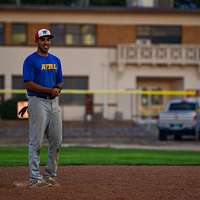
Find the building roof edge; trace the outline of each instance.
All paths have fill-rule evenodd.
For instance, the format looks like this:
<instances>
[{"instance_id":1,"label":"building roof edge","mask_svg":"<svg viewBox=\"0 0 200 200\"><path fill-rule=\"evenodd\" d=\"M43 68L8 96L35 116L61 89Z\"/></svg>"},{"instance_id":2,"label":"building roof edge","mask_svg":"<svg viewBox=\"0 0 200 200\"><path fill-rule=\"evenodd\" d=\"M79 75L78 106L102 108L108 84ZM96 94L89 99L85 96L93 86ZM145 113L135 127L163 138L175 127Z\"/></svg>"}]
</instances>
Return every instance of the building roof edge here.
<instances>
[{"instance_id":1,"label":"building roof edge","mask_svg":"<svg viewBox=\"0 0 200 200\"><path fill-rule=\"evenodd\" d=\"M81 12L90 13L94 12L103 13L129 13L127 14L134 13L139 13L143 14L144 13L157 14L163 13L163 14L167 13L172 14L200 14L200 9L184 9L165 8L150 8L130 7L132 8L124 7L114 7L110 6L100 7L74 7L62 6L58 6L34 5L25 5L21 6L9 5L0 5L0 10L3 11L50 11L54 12L59 11Z\"/></svg>"}]
</instances>

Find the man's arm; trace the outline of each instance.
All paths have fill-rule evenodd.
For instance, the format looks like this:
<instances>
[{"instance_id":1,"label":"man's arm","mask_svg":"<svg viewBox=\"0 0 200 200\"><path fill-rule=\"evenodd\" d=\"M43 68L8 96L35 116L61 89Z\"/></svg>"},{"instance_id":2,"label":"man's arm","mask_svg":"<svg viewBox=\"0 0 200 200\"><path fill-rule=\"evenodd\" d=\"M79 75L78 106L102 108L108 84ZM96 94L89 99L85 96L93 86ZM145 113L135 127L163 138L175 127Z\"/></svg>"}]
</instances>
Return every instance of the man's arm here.
<instances>
[{"instance_id":1,"label":"man's arm","mask_svg":"<svg viewBox=\"0 0 200 200\"><path fill-rule=\"evenodd\" d=\"M35 92L46 93L51 95L52 96L58 96L60 93L60 89L58 88L49 88L41 86L37 84L32 81L26 81L25 84L25 88L29 90L31 90Z\"/></svg>"},{"instance_id":2,"label":"man's arm","mask_svg":"<svg viewBox=\"0 0 200 200\"><path fill-rule=\"evenodd\" d=\"M61 91L63 88L64 83L62 82L58 84L53 88L59 88Z\"/></svg>"}]
</instances>

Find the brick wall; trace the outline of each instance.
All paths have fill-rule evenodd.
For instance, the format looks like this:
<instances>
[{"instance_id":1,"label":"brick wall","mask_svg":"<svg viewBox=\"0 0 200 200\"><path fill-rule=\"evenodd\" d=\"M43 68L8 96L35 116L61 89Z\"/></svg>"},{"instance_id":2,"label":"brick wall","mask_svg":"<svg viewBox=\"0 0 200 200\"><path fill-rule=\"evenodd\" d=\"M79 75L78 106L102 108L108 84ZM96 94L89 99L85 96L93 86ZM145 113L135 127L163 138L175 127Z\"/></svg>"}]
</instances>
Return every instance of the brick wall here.
<instances>
[{"instance_id":1,"label":"brick wall","mask_svg":"<svg viewBox=\"0 0 200 200\"><path fill-rule=\"evenodd\" d=\"M111 46L116 45L122 43L131 43L135 42L136 36L136 34L135 27L131 25L97 25L97 46Z\"/></svg>"},{"instance_id":2,"label":"brick wall","mask_svg":"<svg viewBox=\"0 0 200 200\"><path fill-rule=\"evenodd\" d=\"M11 23L5 23L5 35L4 33L5 37L5 45L10 45L11 43Z\"/></svg>"},{"instance_id":3,"label":"brick wall","mask_svg":"<svg viewBox=\"0 0 200 200\"><path fill-rule=\"evenodd\" d=\"M182 31L182 43L185 44L200 44L200 26L183 26Z\"/></svg>"}]
</instances>

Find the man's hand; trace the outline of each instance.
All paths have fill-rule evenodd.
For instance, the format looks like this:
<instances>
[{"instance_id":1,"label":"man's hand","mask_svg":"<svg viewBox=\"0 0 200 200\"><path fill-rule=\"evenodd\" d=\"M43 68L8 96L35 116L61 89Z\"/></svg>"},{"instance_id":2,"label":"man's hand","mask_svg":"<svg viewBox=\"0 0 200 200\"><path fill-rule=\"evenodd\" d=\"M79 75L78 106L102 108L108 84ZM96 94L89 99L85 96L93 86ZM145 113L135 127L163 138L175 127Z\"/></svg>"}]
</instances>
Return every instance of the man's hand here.
<instances>
[{"instance_id":1,"label":"man's hand","mask_svg":"<svg viewBox=\"0 0 200 200\"><path fill-rule=\"evenodd\" d=\"M29 81L25 82L25 88L32 91L42 93L46 93L51 95L51 97L55 97L60 95L63 84L64 83L61 83L56 86L52 88L44 87L35 83L32 81Z\"/></svg>"},{"instance_id":2,"label":"man's hand","mask_svg":"<svg viewBox=\"0 0 200 200\"><path fill-rule=\"evenodd\" d=\"M51 92L51 96L54 97L59 96L61 91L59 88L52 88Z\"/></svg>"}]
</instances>

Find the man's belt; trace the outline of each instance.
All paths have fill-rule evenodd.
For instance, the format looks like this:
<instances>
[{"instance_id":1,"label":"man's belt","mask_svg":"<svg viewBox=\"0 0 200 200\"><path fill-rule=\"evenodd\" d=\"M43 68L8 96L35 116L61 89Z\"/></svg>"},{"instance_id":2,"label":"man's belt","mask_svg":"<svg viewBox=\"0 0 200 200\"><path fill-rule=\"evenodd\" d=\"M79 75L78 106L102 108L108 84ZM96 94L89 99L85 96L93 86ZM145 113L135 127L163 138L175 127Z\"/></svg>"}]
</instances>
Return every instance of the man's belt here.
<instances>
[{"instance_id":1,"label":"man's belt","mask_svg":"<svg viewBox=\"0 0 200 200\"><path fill-rule=\"evenodd\" d=\"M55 95L54 97L50 96L46 96L39 95L35 96L41 98L45 99L49 99L50 100L55 99Z\"/></svg>"}]
</instances>

